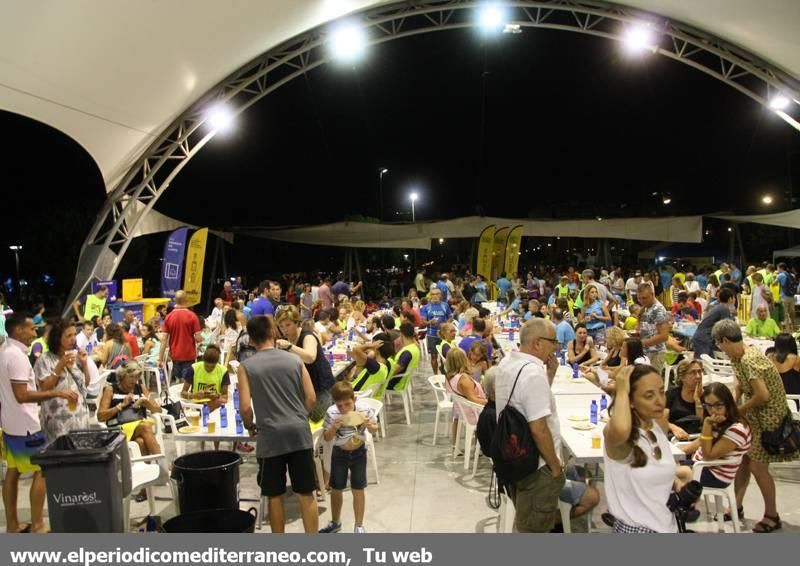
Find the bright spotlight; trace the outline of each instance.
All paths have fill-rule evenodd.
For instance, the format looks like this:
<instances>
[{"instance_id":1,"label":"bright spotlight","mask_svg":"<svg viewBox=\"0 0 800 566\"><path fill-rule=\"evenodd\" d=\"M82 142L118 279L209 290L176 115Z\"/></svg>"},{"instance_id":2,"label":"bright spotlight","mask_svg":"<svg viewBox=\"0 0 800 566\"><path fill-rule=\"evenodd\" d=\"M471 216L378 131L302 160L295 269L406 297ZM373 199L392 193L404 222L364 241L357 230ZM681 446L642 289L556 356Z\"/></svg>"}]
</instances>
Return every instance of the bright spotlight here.
<instances>
[{"instance_id":1,"label":"bright spotlight","mask_svg":"<svg viewBox=\"0 0 800 566\"><path fill-rule=\"evenodd\" d=\"M769 205L773 203L773 197L770 195L766 195L762 197L762 203L766 205Z\"/></svg>"},{"instance_id":2,"label":"bright spotlight","mask_svg":"<svg viewBox=\"0 0 800 566\"><path fill-rule=\"evenodd\" d=\"M774 110L783 110L787 108L790 103L790 99L784 95L778 94L771 99L769 103L770 108Z\"/></svg>"},{"instance_id":3,"label":"bright spotlight","mask_svg":"<svg viewBox=\"0 0 800 566\"><path fill-rule=\"evenodd\" d=\"M662 199L663 204L665 205L669 205L671 202L671 197L669 196L664 196Z\"/></svg>"},{"instance_id":4,"label":"bright spotlight","mask_svg":"<svg viewBox=\"0 0 800 566\"><path fill-rule=\"evenodd\" d=\"M732 227L728 227L727 231L730 232L732 232Z\"/></svg>"},{"instance_id":5,"label":"bright spotlight","mask_svg":"<svg viewBox=\"0 0 800 566\"><path fill-rule=\"evenodd\" d=\"M439 244L444 244L444 240L445 242L444 238L439 238Z\"/></svg>"},{"instance_id":6,"label":"bright spotlight","mask_svg":"<svg viewBox=\"0 0 800 566\"><path fill-rule=\"evenodd\" d=\"M213 130L224 132L229 130L232 126L234 117L229 107L222 105L217 105L208 112L207 120Z\"/></svg>"},{"instance_id":7,"label":"bright spotlight","mask_svg":"<svg viewBox=\"0 0 800 566\"><path fill-rule=\"evenodd\" d=\"M639 53L653 48L656 43L655 36L651 28L647 25L637 24L629 27L624 34L624 44L627 50L632 53Z\"/></svg>"},{"instance_id":8,"label":"bright spotlight","mask_svg":"<svg viewBox=\"0 0 800 566\"><path fill-rule=\"evenodd\" d=\"M496 31L503 23L504 15L501 9L497 6L493 4L488 4L481 9L479 16L479 21L482 28L487 31Z\"/></svg>"},{"instance_id":9,"label":"bright spotlight","mask_svg":"<svg viewBox=\"0 0 800 566\"><path fill-rule=\"evenodd\" d=\"M342 61L355 61L363 55L366 49L367 39L365 32L362 28L353 24L347 24L335 30L332 35L331 40L331 48L334 57Z\"/></svg>"},{"instance_id":10,"label":"bright spotlight","mask_svg":"<svg viewBox=\"0 0 800 566\"><path fill-rule=\"evenodd\" d=\"M418 193L414 192L412 192L409 196L409 197L412 202L417 200L418 198Z\"/></svg>"}]
</instances>

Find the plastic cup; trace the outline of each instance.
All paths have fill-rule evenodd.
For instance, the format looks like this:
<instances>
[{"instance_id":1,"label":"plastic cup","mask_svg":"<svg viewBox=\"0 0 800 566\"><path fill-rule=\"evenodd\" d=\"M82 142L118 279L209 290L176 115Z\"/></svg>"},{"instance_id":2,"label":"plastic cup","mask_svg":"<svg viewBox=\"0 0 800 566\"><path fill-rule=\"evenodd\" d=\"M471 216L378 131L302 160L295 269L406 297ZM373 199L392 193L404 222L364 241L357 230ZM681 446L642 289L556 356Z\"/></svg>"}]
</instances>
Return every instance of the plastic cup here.
<instances>
[{"instance_id":1,"label":"plastic cup","mask_svg":"<svg viewBox=\"0 0 800 566\"><path fill-rule=\"evenodd\" d=\"M209 420L207 424L207 429L208 433L215 433L216 429L216 423L215 421L211 421Z\"/></svg>"},{"instance_id":2,"label":"plastic cup","mask_svg":"<svg viewBox=\"0 0 800 566\"><path fill-rule=\"evenodd\" d=\"M196 413L189 415L189 421L192 426L199 427L200 421L200 417L199 413Z\"/></svg>"},{"instance_id":3,"label":"plastic cup","mask_svg":"<svg viewBox=\"0 0 800 566\"><path fill-rule=\"evenodd\" d=\"M599 431L596 430L592 432L591 440L592 438L592 448L595 449L600 449L601 447L601 436Z\"/></svg>"},{"instance_id":4,"label":"plastic cup","mask_svg":"<svg viewBox=\"0 0 800 566\"><path fill-rule=\"evenodd\" d=\"M75 412L77 409L77 400L73 400L72 399L68 400L68 408L70 412Z\"/></svg>"}]
</instances>

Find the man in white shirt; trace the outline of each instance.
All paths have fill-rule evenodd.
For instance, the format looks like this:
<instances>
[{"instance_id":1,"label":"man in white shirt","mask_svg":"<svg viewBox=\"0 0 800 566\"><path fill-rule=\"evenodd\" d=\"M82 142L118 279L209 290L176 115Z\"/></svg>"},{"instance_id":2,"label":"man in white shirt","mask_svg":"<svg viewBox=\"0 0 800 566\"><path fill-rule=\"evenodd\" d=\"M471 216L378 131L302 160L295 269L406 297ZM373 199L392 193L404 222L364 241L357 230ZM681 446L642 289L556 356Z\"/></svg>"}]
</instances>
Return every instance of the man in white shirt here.
<instances>
[{"instance_id":1,"label":"man in white shirt","mask_svg":"<svg viewBox=\"0 0 800 566\"><path fill-rule=\"evenodd\" d=\"M223 318L224 314L224 303L222 298L218 297L213 301L215 305L211 314L208 318L209 325L214 329L219 328L222 323Z\"/></svg>"},{"instance_id":2,"label":"man in white shirt","mask_svg":"<svg viewBox=\"0 0 800 566\"><path fill-rule=\"evenodd\" d=\"M3 431L3 452L8 468L3 487L3 499L5 510L7 532L46 532L43 514L46 491L45 482L39 466L31 463L31 456L45 446L46 438L40 426L38 402L58 398L74 402L78 400L78 394L68 389L53 389L46 391L37 391L36 382L28 356L28 349L36 336L36 330L32 319L23 313L14 313L5 320L8 338L0 350L0 425ZM31 525L20 525L17 514L18 481L20 474L33 473L30 493Z\"/></svg>"},{"instance_id":3,"label":"man in white shirt","mask_svg":"<svg viewBox=\"0 0 800 566\"><path fill-rule=\"evenodd\" d=\"M629 278L625 284L625 290L629 298L634 302L636 302L636 298L638 286L642 281L642 275L641 271L637 270L633 277Z\"/></svg>"},{"instance_id":4,"label":"man in white shirt","mask_svg":"<svg viewBox=\"0 0 800 566\"><path fill-rule=\"evenodd\" d=\"M496 401L498 418L509 402L516 409L522 413L528 422L531 434L540 454L538 470L510 486L511 496L516 508L515 525L518 532L548 532L553 528L561 490L566 482L560 459L561 443L559 423L553 394L550 389L550 383L558 366L554 353L559 346L554 325L544 319L535 318L525 323L520 332L520 350L507 355L500 364L496 385ZM517 387L513 386L518 375ZM508 399L513 388L513 397Z\"/></svg>"}]
</instances>

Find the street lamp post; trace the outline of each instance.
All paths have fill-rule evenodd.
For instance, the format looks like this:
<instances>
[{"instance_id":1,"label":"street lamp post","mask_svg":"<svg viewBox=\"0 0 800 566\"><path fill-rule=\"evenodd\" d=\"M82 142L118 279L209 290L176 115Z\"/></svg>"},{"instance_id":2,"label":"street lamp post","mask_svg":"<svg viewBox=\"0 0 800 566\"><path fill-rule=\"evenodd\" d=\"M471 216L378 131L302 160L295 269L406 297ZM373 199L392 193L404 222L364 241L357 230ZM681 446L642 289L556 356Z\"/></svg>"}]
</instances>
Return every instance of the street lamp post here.
<instances>
[{"instance_id":1,"label":"street lamp post","mask_svg":"<svg viewBox=\"0 0 800 566\"><path fill-rule=\"evenodd\" d=\"M412 192L410 195L411 204L412 218L412 224L415 224L415 202L418 198L418 193ZM416 255L416 246L414 249L414 260L413 265L415 271L417 264Z\"/></svg>"},{"instance_id":2,"label":"street lamp post","mask_svg":"<svg viewBox=\"0 0 800 566\"><path fill-rule=\"evenodd\" d=\"M378 217L379 221L382 221L382 211L383 210L382 203L382 179L385 174L390 171L386 168L381 168L379 171L379 212Z\"/></svg>"},{"instance_id":3,"label":"street lamp post","mask_svg":"<svg viewBox=\"0 0 800 566\"><path fill-rule=\"evenodd\" d=\"M19 252L23 249L23 245L12 245L8 248L15 253L16 277L17 286L20 287L20 265Z\"/></svg>"}]
</instances>

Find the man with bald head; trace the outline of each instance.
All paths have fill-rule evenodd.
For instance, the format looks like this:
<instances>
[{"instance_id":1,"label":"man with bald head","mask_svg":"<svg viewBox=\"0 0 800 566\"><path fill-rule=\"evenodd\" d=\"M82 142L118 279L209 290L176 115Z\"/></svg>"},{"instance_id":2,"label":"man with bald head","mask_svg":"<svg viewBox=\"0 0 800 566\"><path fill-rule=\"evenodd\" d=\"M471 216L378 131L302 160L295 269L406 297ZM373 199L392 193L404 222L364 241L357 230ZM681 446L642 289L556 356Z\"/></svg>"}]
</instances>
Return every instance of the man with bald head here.
<instances>
[{"instance_id":1,"label":"man with bald head","mask_svg":"<svg viewBox=\"0 0 800 566\"><path fill-rule=\"evenodd\" d=\"M518 532L548 532L553 528L560 494L566 480L560 459L561 441L559 424L554 397L549 387L558 366L555 353L559 346L554 325L545 319L534 318L524 324L521 330L519 351L511 351L499 365L499 374L496 381L496 403L498 416L509 403L525 417L532 437L540 454L538 470L510 485L510 493L515 505L515 525Z\"/></svg>"},{"instance_id":2,"label":"man with bald head","mask_svg":"<svg viewBox=\"0 0 800 566\"><path fill-rule=\"evenodd\" d=\"M769 316L769 310L766 304L760 304L756 310L756 316L749 321L745 331L748 336L755 338L763 338L774 339L780 333L780 329L774 319Z\"/></svg>"},{"instance_id":3,"label":"man with bald head","mask_svg":"<svg viewBox=\"0 0 800 566\"><path fill-rule=\"evenodd\" d=\"M166 335L164 340L168 340L171 360L173 360L172 379L182 381L185 373L197 359L196 345L202 341L201 330L197 315L187 307L188 298L184 290L179 290L174 297L175 307L165 318L162 327L162 332ZM159 366L163 367L165 359L165 348L161 348Z\"/></svg>"}]
</instances>

